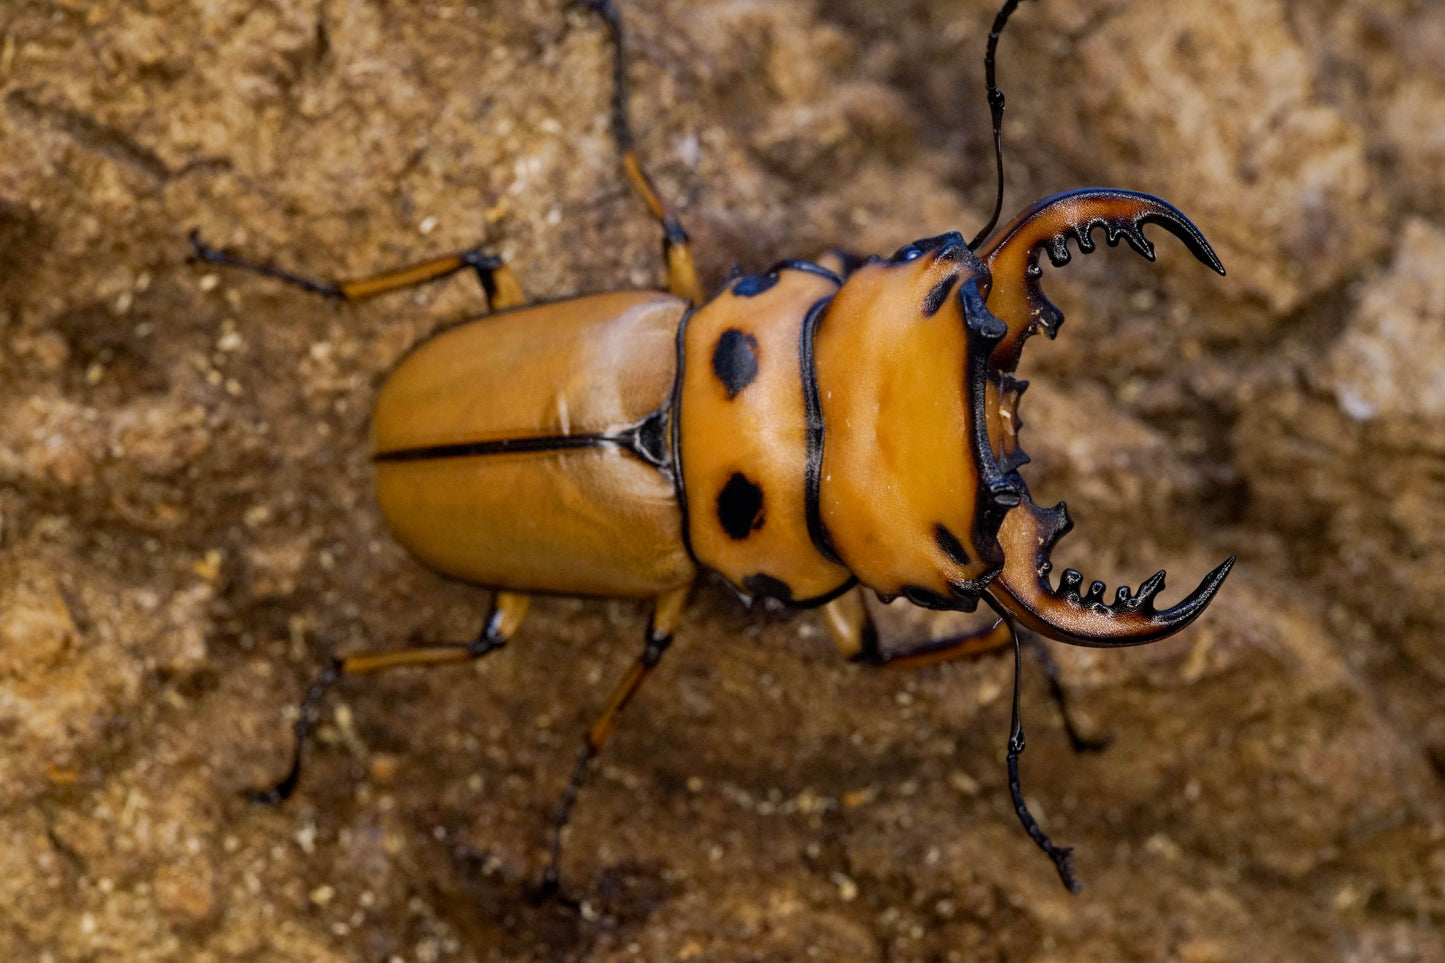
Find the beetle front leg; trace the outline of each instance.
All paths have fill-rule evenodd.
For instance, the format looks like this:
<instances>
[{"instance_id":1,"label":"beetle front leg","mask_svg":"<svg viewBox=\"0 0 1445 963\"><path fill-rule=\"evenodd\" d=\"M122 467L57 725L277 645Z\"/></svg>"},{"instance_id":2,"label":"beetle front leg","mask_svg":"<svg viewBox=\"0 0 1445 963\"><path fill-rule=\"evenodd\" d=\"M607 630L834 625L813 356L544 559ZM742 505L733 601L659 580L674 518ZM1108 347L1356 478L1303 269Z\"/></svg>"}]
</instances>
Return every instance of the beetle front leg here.
<instances>
[{"instance_id":1,"label":"beetle front leg","mask_svg":"<svg viewBox=\"0 0 1445 963\"><path fill-rule=\"evenodd\" d=\"M582 748L568 783L559 800L552 827L552 836L548 863L538 888L538 898L548 898L558 892L562 834L592 761L614 732L618 716L634 696L670 645L691 585L686 585L657 597L646 634L643 651L611 694L600 716L585 734Z\"/></svg>"},{"instance_id":2,"label":"beetle front leg","mask_svg":"<svg viewBox=\"0 0 1445 963\"><path fill-rule=\"evenodd\" d=\"M247 794L254 802L271 805L280 803L292 794L299 780L306 740L316 725L321 701L333 685L346 675L363 675L398 667L425 667L456 664L476 660L502 647L515 634L529 608L529 596L518 593L499 591L494 594L490 612L477 638L470 643L420 647L391 651L364 652L333 659L312 684L302 702L294 729L295 740L291 765L286 775L269 789L252 791Z\"/></svg>"},{"instance_id":3,"label":"beetle front leg","mask_svg":"<svg viewBox=\"0 0 1445 963\"><path fill-rule=\"evenodd\" d=\"M1007 625L1001 620L983 629L933 640L924 640L900 646L883 647L875 624L866 607L862 588L854 588L823 606L823 613L831 635L841 654L850 661L868 665L901 668L916 668L956 659L972 657L1003 649L1014 641Z\"/></svg>"},{"instance_id":4,"label":"beetle front leg","mask_svg":"<svg viewBox=\"0 0 1445 963\"><path fill-rule=\"evenodd\" d=\"M201 239L197 230L192 230L188 236L193 252L191 260L241 270L271 278L321 296L353 302L442 279L465 270L475 272L493 310L518 306L524 301L519 282L500 257L472 249L387 271L364 279L345 281L311 278L271 265L211 247Z\"/></svg>"}]
</instances>

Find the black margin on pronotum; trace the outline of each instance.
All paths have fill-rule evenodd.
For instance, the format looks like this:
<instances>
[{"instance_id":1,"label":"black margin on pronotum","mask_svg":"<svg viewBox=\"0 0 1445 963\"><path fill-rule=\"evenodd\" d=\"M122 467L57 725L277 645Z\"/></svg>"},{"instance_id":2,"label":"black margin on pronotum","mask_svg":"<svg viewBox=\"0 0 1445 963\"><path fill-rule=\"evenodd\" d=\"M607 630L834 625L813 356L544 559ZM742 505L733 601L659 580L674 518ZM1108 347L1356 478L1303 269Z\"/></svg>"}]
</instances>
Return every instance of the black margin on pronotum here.
<instances>
[{"instance_id":1,"label":"black margin on pronotum","mask_svg":"<svg viewBox=\"0 0 1445 963\"><path fill-rule=\"evenodd\" d=\"M790 258L781 260L769 268L768 274L777 274L785 270L793 270L811 274L830 280L841 287L843 280L837 273L814 262L803 259Z\"/></svg>"},{"instance_id":2,"label":"black margin on pronotum","mask_svg":"<svg viewBox=\"0 0 1445 963\"><path fill-rule=\"evenodd\" d=\"M750 596L767 596L778 600L795 609L820 607L836 599L857 585L857 578L850 574L835 587L819 595L801 599L793 597L791 587L779 580L762 572L744 578L741 584L742 590Z\"/></svg>"},{"instance_id":3,"label":"black margin on pronotum","mask_svg":"<svg viewBox=\"0 0 1445 963\"><path fill-rule=\"evenodd\" d=\"M785 259L776 263L761 275L741 275L730 290L735 296L749 298L765 292L777 284L783 271L793 270L811 274L828 279L841 286L843 280L836 273L813 262L801 259Z\"/></svg>"},{"instance_id":4,"label":"black margin on pronotum","mask_svg":"<svg viewBox=\"0 0 1445 963\"><path fill-rule=\"evenodd\" d=\"M805 409L806 430L805 495L805 517L810 537L815 547L824 558L835 563L842 563L821 520L820 496L821 474L824 439L824 424L814 362L813 344L816 328L832 299L832 295L820 299L809 308L800 327L799 350Z\"/></svg>"},{"instance_id":5,"label":"black margin on pronotum","mask_svg":"<svg viewBox=\"0 0 1445 963\"><path fill-rule=\"evenodd\" d=\"M765 292L777 284L779 276L773 273L758 275L747 275L742 277L732 286L731 293L738 297L749 298Z\"/></svg>"}]
</instances>

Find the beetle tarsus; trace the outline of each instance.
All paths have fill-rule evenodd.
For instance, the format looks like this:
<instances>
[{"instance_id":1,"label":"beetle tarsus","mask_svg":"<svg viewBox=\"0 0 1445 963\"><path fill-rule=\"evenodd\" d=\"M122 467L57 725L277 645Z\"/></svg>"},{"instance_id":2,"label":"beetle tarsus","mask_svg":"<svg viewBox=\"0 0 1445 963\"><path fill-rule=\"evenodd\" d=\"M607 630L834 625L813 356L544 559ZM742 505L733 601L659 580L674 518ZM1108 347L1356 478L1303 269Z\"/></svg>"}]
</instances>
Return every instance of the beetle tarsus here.
<instances>
[{"instance_id":1,"label":"beetle tarsus","mask_svg":"<svg viewBox=\"0 0 1445 963\"><path fill-rule=\"evenodd\" d=\"M559 800L552 824L548 863L534 893L538 901L556 897L560 889L560 864L563 832L567 824L581 788L585 781L591 763L599 749L589 737L584 743L568 783Z\"/></svg>"},{"instance_id":2,"label":"beetle tarsus","mask_svg":"<svg viewBox=\"0 0 1445 963\"><path fill-rule=\"evenodd\" d=\"M341 286L333 282L310 278L261 262L254 261L210 246L201 239L199 229L193 228L186 237L192 248L192 254L188 259L188 263L207 263L246 271L264 276L298 287L311 293L330 298L342 299L346 297Z\"/></svg>"},{"instance_id":3,"label":"beetle tarsus","mask_svg":"<svg viewBox=\"0 0 1445 963\"><path fill-rule=\"evenodd\" d=\"M466 644L406 649L395 651L358 653L344 657L333 657L310 686L299 707L297 719L293 727L294 739L291 765L286 775L269 789L248 791L245 796L255 803L273 805L284 801L293 793L299 781L306 742L317 723L321 701L343 675L365 674L403 666L425 666L455 664L475 660L502 647L516 630L527 610L529 603L527 595L510 592L497 592L493 598L492 609L476 639Z\"/></svg>"},{"instance_id":4,"label":"beetle tarsus","mask_svg":"<svg viewBox=\"0 0 1445 963\"><path fill-rule=\"evenodd\" d=\"M293 727L294 744L291 765L285 776L268 789L249 790L244 794L251 802L264 805L278 805L290 797L298 784L301 771L305 744L317 721L320 702L333 685L340 679L344 671L344 660L334 656L309 688L299 708L298 717Z\"/></svg>"},{"instance_id":5,"label":"beetle tarsus","mask_svg":"<svg viewBox=\"0 0 1445 963\"><path fill-rule=\"evenodd\" d=\"M697 305L706 300L699 282L687 234L671 203L656 187L637 156L627 110L628 94L624 34L620 14L612 0L572 0L574 5L599 15L607 25L613 48L613 95L611 105L611 123L615 142L626 176L663 230L662 252L668 273L668 289Z\"/></svg>"},{"instance_id":6,"label":"beetle tarsus","mask_svg":"<svg viewBox=\"0 0 1445 963\"><path fill-rule=\"evenodd\" d=\"M559 800L553 821L548 862L538 889L539 893L555 893L559 885L562 836L592 761L610 738L620 714L636 693L670 646L673 631L679 621L690 586L685 585L658 596L645 634L643 651L611 694L600 716L585 735L582 748L568 782Z\"/></svg>"},{"instance_id":7,"label":"beetle tarsus","mask_svg":"<svg viewBox=\"0 0 1445 963\"><path fill-rule=\"evenodd\" d=\"M623 33L620 14L612 0L571 0L572 5L594 13L601 17L608 26L615 49L613 76L614 88L611 109L611 120L614 136L619 152L626 153L632 150L633 141L626 109L627 96Z\"/></svg>"},{"instance_id":8,"label":"beetle tarsus","mask_svg":"<svg viewBox=\"0 0 1445 963\"><path fill-rule=\"evenodd\" d=\"M1013 633L1015 662L1011 717L1011 729L1007 747L1007 764L1009 790L1016 814L1028 835L1053 862L1063 884L1069 892L1077 894L1083 888L1072 869L1072 847L1057 847L1042 829L1029 810L1023 796L1018 760L1026 745L1021 722L1020 701L1021 679L1021 651L1019 637L1020 633L1015 629ZM1001 610L1004 620L1012 622Z\"/></svg>"}]
</instances>

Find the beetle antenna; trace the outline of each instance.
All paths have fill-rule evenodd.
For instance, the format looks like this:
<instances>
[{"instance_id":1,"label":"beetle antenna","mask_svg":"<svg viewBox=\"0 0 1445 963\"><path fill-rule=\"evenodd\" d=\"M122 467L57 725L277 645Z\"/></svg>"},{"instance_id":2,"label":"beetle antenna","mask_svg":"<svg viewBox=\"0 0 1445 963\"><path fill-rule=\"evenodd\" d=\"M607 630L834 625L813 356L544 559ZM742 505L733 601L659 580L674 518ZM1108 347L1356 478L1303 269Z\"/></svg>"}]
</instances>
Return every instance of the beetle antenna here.
<instances>
[{"instance_id":1,"label":"beetle antenna","mask_svg":"<svg viewBox=\"0 0 1445 963\"><path fill-rule=\"evenodd\" d=\"M985 59L985 68L987 97L992 119L992 129L995 153L997 189L995 207L989 220L968 245L971 250L976 250L997 224L1002 208L1004 189L1004 171L1002 150L1001 131L1005 102L1004 94L996 83L996 68L995 59L998 41L1005 26L1021 0L1006 0L994 19L989 35Z\"/></svg>"}]
</instances>

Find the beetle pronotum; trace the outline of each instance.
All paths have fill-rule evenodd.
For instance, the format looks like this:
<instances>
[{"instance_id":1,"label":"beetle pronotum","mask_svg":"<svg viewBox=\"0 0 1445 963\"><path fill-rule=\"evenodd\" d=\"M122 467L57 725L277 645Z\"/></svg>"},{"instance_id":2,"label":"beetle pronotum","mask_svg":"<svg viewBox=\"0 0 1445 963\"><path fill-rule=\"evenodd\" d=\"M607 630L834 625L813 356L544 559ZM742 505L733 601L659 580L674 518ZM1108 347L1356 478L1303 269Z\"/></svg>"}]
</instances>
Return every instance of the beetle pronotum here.
<instances>
[{"instance_id":1,"label":"beetle pronotum","mask_svg":"<svg viewBox=\"0 0 1445 963\"><path fill-rule=\"evenodd\" d=\"M849 659L873 665L936 661L1014 645L1016 672L1007 768L1015 812L1071 890L1077 890L1068 849L1051 843L1022 802L1017 763L1023 744L1018 708L1020 627L1069 644L1098 647L1138 646L1187 626L1212 600L1234 562L1227 559L1179 604L1159 612L1153 603L1165 573L1104 600L1105 586L1066 569L1055 588L1049 580L1051 550L1072 525L1063 505L1038 508L1020 474L1017 405L1026 383L1013 378L1025 340L1039 330L1054 337L1063 316L1041 293L1039 254L1063 265L1069 239L1089 253L1095 227L1153 260L1141 225L1156 222L1181 240L1202 263L1224 273L1200 231L1180 211L1152 195L1094 188L1040 200L994 234L1002 198L1001 95L993 78L996 41L1019 0L1006 1L992 26L985 63L1000 185L993 217L969 244L957 232L917 241L884 258L831 253L816 261L786 260L760 275L730 277L710 300L704 296L680 220L637 161L628 127L621 19L611 0L580 0L609 26L615 53L613 128L625 174L663 229L669 290L615 292L525 308L518 281L500 259L474 249L355 282L317 281L218 251L191 235L196 259L252 270L327 296L354 301L471 269L486 292L492 314L445 330L415 347L390 374L375 405L372 438L380 509L400 542L434 570L494 590L489 614L474 642L337 657L313 685L301 708L291 771L262 798L283 800L297 785L302 748L323 694L340 676L477 659L505 645L522 623L532 593L652 599L643 650L592 725L556 813L544 889L557 888L561 835L590 763L673 638L691 584L709 568L742 593L821 610L838 648ZM883 645L863 601L863 589L932 609L974 611L982 600L996 618L978 631L910 645Z\"/></svg>"}]
</instances>

